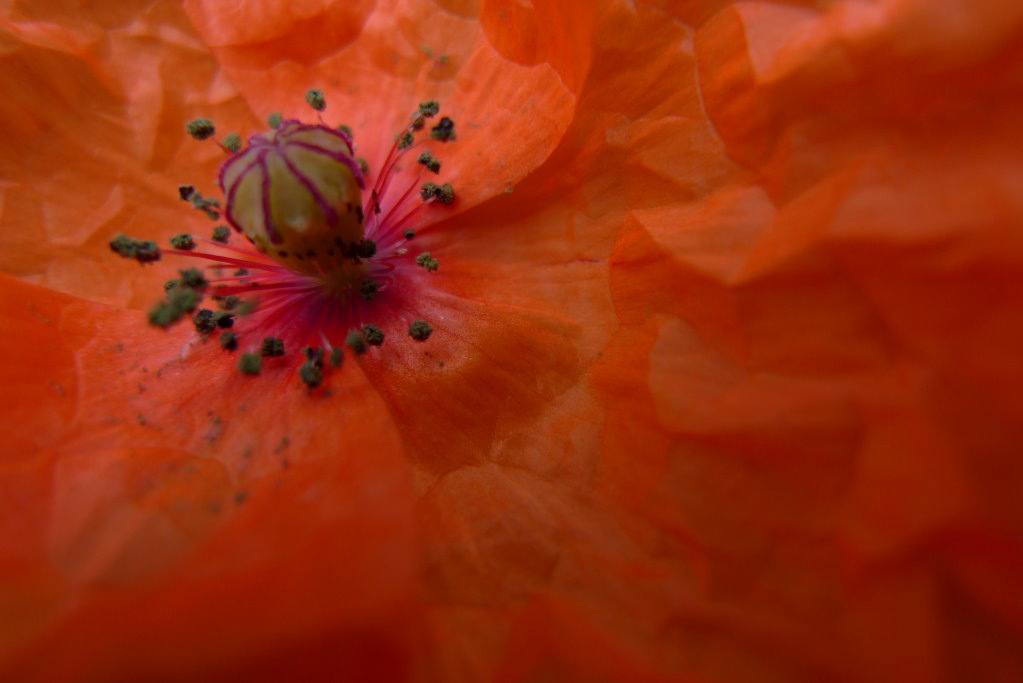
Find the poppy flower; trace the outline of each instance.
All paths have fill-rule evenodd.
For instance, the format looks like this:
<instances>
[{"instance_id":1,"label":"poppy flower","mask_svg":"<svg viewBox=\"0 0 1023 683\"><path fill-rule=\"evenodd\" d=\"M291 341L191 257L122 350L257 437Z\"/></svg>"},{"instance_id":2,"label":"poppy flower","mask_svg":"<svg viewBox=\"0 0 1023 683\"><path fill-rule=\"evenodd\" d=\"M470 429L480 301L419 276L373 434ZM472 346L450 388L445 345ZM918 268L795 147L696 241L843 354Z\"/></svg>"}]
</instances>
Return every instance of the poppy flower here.
<instances>
[{"instance_id":1,"label":"poppy flower","mask_svg":"<svg viewBox=\"0 0 1023 683\"><path fill-rule=\"evenodd\" d=\"M1018 680L1023 611L1016 584L1023 561L1019 445L1023 440L1021 276L1023 8L958 0L846 2L412 0L396 3L122 2L83 7L33 0L1 8L5 84L0 296L3 414L0 420L0 679L26 681L79 680ZM270 112L314 122L303 92L321 88L327 122L348 125L373 174L419 102L435 98L458 125L440 171L457 200L418 213L415 242L440 262L435 273L413 266L378 301L385 344L344 362L308 392L290 357L264 359L259 376L238 373L233 353L183 325L160 329L145 318L176 265L126 263L109 252L119 232L165 245L175 234L207 235L214 224L178 199L181 184L213 197L222 150L183 135L184 122L207 116L221 132L260 133ZM429 340L389 333L413 319L430 323Z\"/></svg>"}]
</instances>

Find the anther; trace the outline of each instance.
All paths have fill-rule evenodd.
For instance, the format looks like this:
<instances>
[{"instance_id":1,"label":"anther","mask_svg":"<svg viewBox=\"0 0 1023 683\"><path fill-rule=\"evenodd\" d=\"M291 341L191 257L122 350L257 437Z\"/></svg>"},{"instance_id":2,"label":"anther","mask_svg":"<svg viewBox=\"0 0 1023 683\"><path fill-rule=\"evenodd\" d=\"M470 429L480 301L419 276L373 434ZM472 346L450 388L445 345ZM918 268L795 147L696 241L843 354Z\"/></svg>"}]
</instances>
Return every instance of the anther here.
<instances>
[{"instance_id":1,"label":"anther","mask_svg":"<svg viewBox=\"0 0 1023 683\"><path fill-rule=\"evenodd\" d=\"M270 114L267 118L267 123L270 128L275 130L279 128L282 120L282 114L279 112L275 112Z\"/></svg>"},{"instance_id":2,"label":"anther","mask_svg":"<svg viewBox=\"0 0 1023 683\"><path fill-rule=\"evenodd\" d=\"M226 311L231 311L236 309L241 301L237 295L230 295L220 299L219 304L220 308Z\"/></svg>"},{"instance_id":3,"label":"anther","mask_svg":"<svg viewBox=\"0 0 1023 683\"><path fill-rule=\"evenodd\" d=\"M416 257L416 264L424 268L429 272L433 272L437 270L439 265L437 260L431 256L429 252L425 252Z\"/></svg>"},{"instance_id":4,"label":"anther","mask_svg":"<svg viewBox=\"0 0 1023 683\"><path fill-rule=\"evenodd\" d=\"M421 186L419 194L424 201L428 201L438 196L440 190L440 186L432 182L426 182Z\"/></svg>"},{"instance_id":5,"label":"anther","mask_svg":"<svg viewBox=\"0 0 1023 683\"><path fill-rule=\"evenodd\" d=\"M428 151L424 151L420 155L417 160L418 163L426 167L430 171L436 174L440 172L441 162L437 159Z\"/></svg>"},{"instance_id":6,"label":"anther","mask_svg":"<svg viewBox=\"0 0 1023 683\"><path fill-rule=\"evenodd\" d=\"M437 125L432 128L430 134L431 138L444 142L448 142L456 139L453 120L447 117L442 117L439 121Z\"/></svg>"},{"instance_id":7,"label":"anther","mask_svg":"<svg viewBox=\"0 0 1023 683\"><path fill-rule=\"evenodd\" d=\"M170 240L170 244L174 249L183 250L191 250L195 248L196 244L193 238L190 234L185 233L174 236Z\"/></svg>"},{"instance_id":8,"label":"anther","mask_svg":"<svg viewBox=\"0 0 1023 683\"><path fill-rule=\"evenodd\" d=\"M345 339L345 345L349 347L356 355L364 354L368 349L366 341L362 333L358 330L350 330Z\"/></svg>"},{"instance_id":9,"label":"anther","mask_svg":"<svg viewBox=\"0 0 1023 683\"><path fill-rule=\"evenodd\" d=\"M197 118L186 123L186 132L192 137L197 140L204 140L212 137L215 133L215 127L211 120L204 118Z\"/></svg>"},{"instance_id":10,"label":"anther","mask_svg":"<svg viewBox=\"0 0 1023 683\"><path fill-rule=\"evenodd\" d=\"M429 118L435 115L439 112L439 103L435 100L428 100L420 103L417 110L425 117Z\"/></svg>"},{"instance_id":11,"label":"anther","mask_svg":"<svg viewBox=\"0 0 1023 683\"><path fill-rule=\"evenodd\" d=\"M322 370L316 365L310 362L306 362L299 367L298 372L300 379L311 388L316 388L321 384L323 377Z\"/></svg>"},{"instance_id":12,"label":"anther","mask_svg":"<svg viewBox=\"0 0 1023 683\"><path fill-rule=\"evenodd\" d=\"M231 133L224 138L223 145L226 149L233 153L237 153L242 148L242 141L240 135L236 133Z\"/></svg>"},{"instance_id":13,"label":"anther","mask_svg":"<svg viewBox=\"0 0 1023 683\"><path fill-rule=\"evenodd\" d=\"M260 373L262 360L259 354L251 352L245 352L239 357L238 366L242 374L249 375L257 375Z\"/></svg>"},{"instance_id":14,"label":"anther","mask_svg":"<svg viewBox=\"0 0 1023 683\"><path fill-rule=\"evenodd\" d=\"M455 198L455 194L452 185L449 183L445 183L439 187L435 195L442 204L448 205L452 204Z\"/></svg>"},{"instance_id":15,"label":"anther","mask_svg":"<svg viewBox=\"0 0 1023 683\"><path fill-rule=\"evenodd\" d=\"M311 88L305 92L305 99L309 106L318 112L324 111L326 107L326 101L323 93L320 89Z\"/></svg>"},{"instance_id":16,"label":"anther","mask_svg":"<svg viewBox=\"0 0 1023 683\"><path fill-rule=\"evenodd\" d=\"M180 281L184 286L192 288L201 288L207 286L208 283L200 270L194 267L186 269L179 270L181 277Z\"/></svg>"},{"instance_id":17,"label":"anther","mask_svg":"<svg viewBox=\"0 0 1023 683\"><path fill-rule=\"evenodd\" d=\"M229 330L222 331L219 336L219 342L222 349L230 351L235 350L238 345L238 334Z\"/></svg>"},{"instance_id":18,"label":"anther","mask_svg":"<svg viewBox=\"0 0 1023 683\"><path fill-rule=\"evenodd\" d=\"M359 284L359 295L363 300L368 301L375 299L379 292L379 284L374 279L364 279Z\"/></svg>"},{"instance_id":19,"label":"anther","mask_svg":"<svg viewBox=\"0 0 1023 683\"><path fill-rule=\"evenodd\" d=\"M308 362L318 367L322 367L323 355L323 348L307 346L302 349L303 356L304 355Z\"/></svg>"},{"instance_id":20,"label":"anther","mask_svg":"<svg viewBox=\"0 0 1023 683\"><path fill-rule=\"evenodd\" d=\"M260 351L261 355L271 357L279 357L285 355L284 344L282 339L275 337L265 337L261 344Z\"/></svg>"},{"instance_id":21,"label":"anther","mask_svg":"<svg viewBox=\"0 0 1023 683\"><path fill-rule=\"evenodd\" d=\"M122 234L118 234L109 244L111 250L125 258L132 258L142 263L154 262L161 259L161 252L156 243L148 240L136 240Z\"/></svg>"},{"instance_id":22,"label":"anther","mask_svg":"<svg viewBox=\"0 0 1023 683\"><path fill-rule=\"evenodd\" d=\"M219 225L214 228L212 234L212 239L217 242L222 243L227 243L230 236L230 230L227 226Z\"/></svg>"},{"instance_id":23,"label":"anther","mask_svg":"<svg viewBox=\"0 0 1023 683\"><path fill-rule=\"evenodd\" d=\"M192 321L195 328L198 333L204 335L212 333L216 329L217 324L214 318L214 312L209 309L202 309L194 315Z\"/></svg>"},{"instance_id":24,"label":"anther","mask_svg":"<svg viewBox=\"0 0 1023 683\"><path fill-rule=\"evenodd\" d=\"M356 247L355 251L357 256L364 259L372 258L376 253L376 245L374 241L366 239L361 241Z\"/></svg>"},{"instance_id":25,"label":"anther","mask_svg":"<svg viewBox=\"0 0 1023 683\"><path fill-rule=\"evenodd\" d=\"M373 325L365 325L362 329L363 336L368 344L374 346L381 346L383 343L386 335L377 327Z\"/></svg>"},{"instance_id":26,"label":"anther","mask_svg":"<svg viewBox=\"0 0 1023 683\"><path fill-rule=\"evenodd\" d=\"M413 339L420 342L427 340L432 333L433 329L429 324L422 320L418 320L411 323L408 332L409 336Z\"/></svg>"}]
</instances>

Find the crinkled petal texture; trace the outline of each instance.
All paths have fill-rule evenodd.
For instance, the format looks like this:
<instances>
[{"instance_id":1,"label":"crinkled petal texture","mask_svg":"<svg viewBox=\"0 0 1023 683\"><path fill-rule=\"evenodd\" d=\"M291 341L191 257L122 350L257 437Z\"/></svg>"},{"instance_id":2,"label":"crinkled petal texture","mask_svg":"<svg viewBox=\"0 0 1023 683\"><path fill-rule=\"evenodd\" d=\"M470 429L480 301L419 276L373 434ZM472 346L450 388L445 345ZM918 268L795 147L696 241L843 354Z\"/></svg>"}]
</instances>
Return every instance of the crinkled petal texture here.
<instances>
[{"instance_id":1,"label":"crinkled petal texture","mask_svg":"<svg viewBox=\"0 0 1023 683\"><path fill-rule=\"evenodd\" d=\"M1023 362L1023 232L1023 8L958 0L851 2L474 0L130 3L76 10L35 0L4 5L1 67L14 105L4 112L0 301L3 453L0 457L0 677L6 680L1011 681L1023 679L1023 604L1016 586L1023 564ZM147 329L140 314L171 266L136 269L112 260L105 243L118 230L156 239L210 225L174 198L181 181L212 189L217 150L181 138L181 121L203 113L247 133L271 110L298 115L308 86L325 90L331 123L347 122L373 168L418 100L434 96L459 124L441 173L460 197L450 209L430 207L416 237L442 264L379 302L382 320L428 319L437 331L425 345L397 335L308 394L285 361L269 358L259 379L238 376L231 358L186 330Z\"/></svg>"}]
</instances>

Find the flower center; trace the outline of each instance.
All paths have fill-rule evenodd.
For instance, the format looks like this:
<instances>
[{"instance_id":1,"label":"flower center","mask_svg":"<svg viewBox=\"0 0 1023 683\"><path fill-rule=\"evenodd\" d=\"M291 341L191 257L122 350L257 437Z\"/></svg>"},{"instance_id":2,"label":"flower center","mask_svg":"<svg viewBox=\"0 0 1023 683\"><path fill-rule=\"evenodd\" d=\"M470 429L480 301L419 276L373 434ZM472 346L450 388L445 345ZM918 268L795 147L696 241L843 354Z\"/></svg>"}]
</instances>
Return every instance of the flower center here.
<instances>
[{"instance_id":1,"label":"flower center","mask_svg":"<svg viewBox=\"0 0 1023 683\"><path fill-rule=\"evenodd\" d=\"M237 363L243 374L258 374L264 360L302 350L298 376L311 388L322 382L325 358L334 368L340 364L342 343L357 355L383 343L387 335L388 320L374 320L374 301L411 268L435 272L439 262L428 253L410 254L407 245L424 208L431 203L452 204L455 195L450 185L422 181L424 173L439 174L442 163L427 149L418 154L415 173L398 174L407 153L430 140L446 142L454 139L454 123L445 116L426 135L418 135L440 108L435 101L423 102L397 137L378 173L372 174L366 162L354 156L356 148L350 128L331 128L322 121L326 102L320 90L310 90L305 97L320 119L314 124L271 114L268 131L252 135L244 149L239 135L231 133L218 143L230 157L221 166L218 181L225 202L205 197L192 186L179 187L180 197L215 222L223 217L231 227L217 226L209 240L184 233L173 238L170 249L161 250L155 243L118 235L110 245L120 255L147 265L166 255L192 257L211 267L205 271L195 267L179 270L180 277L165 283L165 296L149 313L150 322L165 329L189 315L202 340L217 334L224 350L248 347ZM215 126L207 119L195 119L185 127L192 137L202 140L215 136ZM401 321L412 340L425 341L433 330L425 320ZM232 244L231 229L243 236L249 244ZM217 310L199 307L207 295L215 302Z\"/></svg>"}]
</instances>

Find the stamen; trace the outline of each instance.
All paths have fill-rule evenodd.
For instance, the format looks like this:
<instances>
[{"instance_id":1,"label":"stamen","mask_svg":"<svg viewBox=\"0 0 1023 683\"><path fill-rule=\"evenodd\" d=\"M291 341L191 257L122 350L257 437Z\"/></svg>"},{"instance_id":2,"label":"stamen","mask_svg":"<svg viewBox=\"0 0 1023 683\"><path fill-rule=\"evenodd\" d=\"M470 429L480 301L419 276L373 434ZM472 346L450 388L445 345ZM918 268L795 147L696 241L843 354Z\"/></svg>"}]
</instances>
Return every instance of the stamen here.
<instances>
[{"instance_id":1,"label":"stamen","mask_svg":"<svg viewBox=\"0 0 1023 683\"><path fill-rule=\"evenodd\" d=\"M243 336L261 342L238 356L239 371L247 375L260 375L264 357L284 357L286 348L302 348L301 360L295 363L299 377L310 390L321 385L327 372L342 365L344 345L358 355L384 343L402 296L390 298L415 265L435 273L439 262L427 251L413 259L403 244L415 236L418 220L428 205L450 205L456 197L451 185L422 182L427 173L439 174L442 163L428 149L415 153L416 164L402 164L401 159L411 149L431 139L446 142L454 139L454 122L445 116L426 133L427 121L439 113L439 105L431 99L420 103L398 135L372 179L366 159L356 158L353 131L346 125L331 127L322 120L327 102L321 90L311 88L304 97L320 121L309 125L274 112L266 118L270 130L250 136L245 144L236 132L216 143L231 155L222 165L218 182L226 201L204 196L192 185L178 186L179 197L214 221L222 218L228 225L216 225L208 239L184 232L171 238L169 249L161 250L155 243L119 235L109 245L116 254L148 264L166 255L211 261L211 277L190 266L165 283L163 297L149 312L150 323L165 329L188 315L199 336L219 335L218 344L226 351L236 351ZM185 127L189 135L200 140L212 138L217 131L209 119L194 119ZM407 327L409 336L419 343L429 338L433 328L419 319ZM237 240L229 244L232 230L244 235L250 244ZM207 293L214 303L198 308ZM395 181L402 190L390 189Z\"/></svg>"},{"instance_id":2,"label":"stamen","mask_svg":"<svg viewBox=\"0 0 1023 683\"><path fill-rule=\"evenodd\" d=\"M363 336L368 344L374 346L381 346L383 343L386 335L377 327L373 325L365 325L362 329Z\"/></svg>"},{"instance_id":3,"label":"stamen","mask_svg":"<svg viewBox=\"0 0 1023 683\"><path fill-rule=\"evenodd\" d=\"M222 144L225 149L232 153L237 153L242 148L242 141L240 136L236 133L231 133L226 136Z\"/></svg>"},{"instance_id":4,"label":"stamen","mask_svg":"<svg viewBox=\"0 0 1023 683\"><path fill-rule=\"evenodd\" d=\"M356 355L363 355L368 349L366 340L361 332L357 330L351 330L347 335L345 339L345 345L349 347Z\"/></svg>"},{"instance_id":5,"label":"stamen","mask_svg":"<svg viewBox=\"0 0 1023 683\"><path fill-rule=\"evenodd\" d=\"M438 263L437 259L433 258L429 252L425 252L416 257L416 264L424 268L429 272L435 272L438 268Z\"/></svg>"},{"instance_id":6,"label":"stamen","mask_svg":"<svg viewBox=\"0 0 1023 683\"><path fill-rule=\"evenodd\" d=\"M207 335L213 332L216 328L216 322L214 318L214 312L209 309L201 309L192 319L194 325L197 332L202 335Z\"/></svg>"},{"instance_id":7,"label":"stamen","mask_svg":"<svg viewBox=\"0 0 1023 683\"><path fill-rule=\"evenodd\" d=\"M448 142L456 139L453 120L447 117L442 117L436 126L431 129L430 137L441 142Z\"/></svg>"},{"instance_id":8,"label":"stamen","mask_svg":"<svg viewBox=\"0 0 1023 683\"><path fill-rule=\"evenodd\" d=\"M305 93L305 98L310 107L319 112L325 111L326 103L325 97L322 91L318 89L312 88Z\"/></svg>"},{"instance_id":9,"label":"stamen","mask_svg":"<svg viewBox=\"0 0 1023 683\"><path fill-rule=\"evenodd\" d=\"M220 346L225 350L232 351L236 349L238 345L238 334L232 331L225 331L220 333L219 340Z\"/></svg>"},{"instance_id":10,"label":"stamen","mask_svg":"<svg viewBox=\"0 0 1023 683\"><path fill-rule=\"evenodd\" d=\"M238 366L242 374L249 375L259 375L261 368L262 360L260 355L252 352L244 352L239 359Z\"/></svg>"},{"instance_id":11,"label":"stamen","mask_svg":"<svg viewBox=\"0 0 1023 683\"><path fill-rule=\"evenodd\" d=\"M184 233L173 237L170 239L170 243L174 249L189 251L195 248L196 244L194 240L190 234Z\"/></svg>"},{"instance_id":12,"label":"stamen","mask_svg":"<svg viewBox=\"0 0 1023 683\"><path fill-rule=\"evenodd\" d=\"M267 337L263 339L260 349L261 356L276 357L284 356L284 343L282 339L275 337Z\"/></svg>"},{"instance_id":13,"label":"stamen","mask_svg":"<svg viewBox=\"0 0 1023 683\"><path fill-rule=\"evenodd\" d=\"M204 140L212 137L215 133L215 127L211 120L204 118L197 118L186 123L186 132L192 137L197 140Z\"/></svg>"},{"instance_id":14,"label":"stamen","mask_svg":"<svg viewBox=\"0 0 1023 683\"><path fill-rule=\"evenodd\" d=\"M418 342L426 341L432 333L433 329L429 324L421 320L417 320L410 324L408 332L410 337Z\"/></svg>"}]
</instances>

